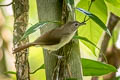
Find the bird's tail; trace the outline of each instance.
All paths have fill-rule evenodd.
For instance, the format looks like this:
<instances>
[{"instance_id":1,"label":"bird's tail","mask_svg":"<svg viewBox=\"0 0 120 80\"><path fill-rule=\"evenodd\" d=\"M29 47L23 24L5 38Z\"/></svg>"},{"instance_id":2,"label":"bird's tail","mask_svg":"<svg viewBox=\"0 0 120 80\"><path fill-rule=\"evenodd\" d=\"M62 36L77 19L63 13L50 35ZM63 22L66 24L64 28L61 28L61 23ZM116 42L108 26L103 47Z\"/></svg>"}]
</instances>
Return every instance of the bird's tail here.
<instances>
[{"instance_id":1,"label":"bird's tail","mask_svg":"<svg viewBox=\"0 0 120 80\"><path fill-rule=\"evenodd\" d=\"M30 43L25 45L24 45L14 49L13 52L14 53L18 52L27 48L31 46L34 46L34 44Z\"/></svg>"}]
</instances>

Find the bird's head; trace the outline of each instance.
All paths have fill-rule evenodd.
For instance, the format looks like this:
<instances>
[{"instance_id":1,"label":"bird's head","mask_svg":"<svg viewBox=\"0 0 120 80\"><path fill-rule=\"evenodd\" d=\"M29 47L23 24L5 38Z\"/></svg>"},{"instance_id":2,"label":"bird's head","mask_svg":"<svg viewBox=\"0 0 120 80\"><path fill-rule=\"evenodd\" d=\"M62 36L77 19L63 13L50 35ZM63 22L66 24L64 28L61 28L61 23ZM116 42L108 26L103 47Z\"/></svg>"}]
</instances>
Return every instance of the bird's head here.
<instances>
[{"instance_id":1,"label":"bird's head","mask_svg":"<svg viewBox=\"0 0 120 80\"><path fill-rule=\"evenodd\" d=\"M72 31L76 31L78 28L79 27L85 24L85 22L79 23L81 22L75 21L71 21L69 22L65 25L69 25L68 26Z\"/></svg>"}]
</instances>

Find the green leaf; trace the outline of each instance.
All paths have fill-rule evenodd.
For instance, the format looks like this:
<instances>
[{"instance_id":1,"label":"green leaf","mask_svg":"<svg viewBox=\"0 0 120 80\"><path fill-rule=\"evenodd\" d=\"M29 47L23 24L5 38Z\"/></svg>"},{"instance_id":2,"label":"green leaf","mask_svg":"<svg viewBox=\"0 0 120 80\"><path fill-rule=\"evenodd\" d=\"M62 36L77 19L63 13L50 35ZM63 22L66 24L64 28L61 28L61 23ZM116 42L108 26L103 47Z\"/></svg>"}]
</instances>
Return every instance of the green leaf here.
<instances>
[{"instance_id":1,"label":"green leaf","mask_svg":"<svg viewBox=\"0 0 120 80\"><path fill-rule=\"evenodd\" d=\"M16 72L12 71L9 71L5 72L5 74L16 74Z\"/></svg>"},{"instance_id":2,"label":"green leaf","mask_svg":"<svg viewBox=\"0 0 120 80\"><path fill-rule=\"evenodd\" d=\"M89 20L88 20L86 25L83 26L85 27L80 27L78 30L78 34L79 36L83 36L90 40L91 41L95 44L98 45L99 43L100 37L101 39L102 33L103 31L101 27L98 26L100 25L98 25L91 19ZM105 0L95 0L92 4L90 11L92 13L99 17L104 23L104 25L107 21L108 13L107 7L104 1ZM82 47L84 47L84 49L82 49L85 55L89 55L87 54L91 55L91 53L96 54L100 53L99 52L96 48L97 47L95 47L89 43L84 41L82 41L80 42L84 44L80 45ZM89 5L91 1L92 0L80 0L80 1L77 5L76 7L86 9L84 10L88 10ZM83 22L85 16L82 12L81 14L77 9L76 11L76 20L80 22Z\"/></svg>"},{"instance_id":3,"label":"green leaf","mask_svg":"<svg viewBox=\"0 0 120 80\"><path fill-rule=\"evenodd\" d=\"M87 15L88 16L95 22L104 30L111 36L111 34L109 30L103 22L95 15L81 8L77 8L79 11Z\"/></svg>"},{"instance_id":4,"label":"green leaf","mask_svg":"<svg viewBox=\"0 0 120 80\"><path fill-rule=\"evenodd\" d=\"M99 76L107 74L111 72L115 72L118 70L116 68L111 65L100 62L88 59L82 58L81 61L82 61L83 73L84 76Z\"/></svg>"},{"instance_id":5,"label":"green leaf","mask_svg":"<svg viewBox=\"0 0 120 80\"><path fill-rule=\"evenodd\" d=\"M45 65L43 63L39 69L45 69Z\"/></svg>"},{"instance_id":6,"label":"green leaf","mask_svg":"<svg viewBox=\"0 0 120 80\"><path fill-rule=\"evenodd\" d=\"M120 0L104 0L116 7L120 7Z\"/></svg>"},{"instance_id":7,"label":"green leaf","mask_svg":"<svg viewBox=\"0 0 120 80\"><path fill-rule=\"evenodd\" d=\"M29 36L29 35L37 30L42 27L49 22L40 22L38 23L37 23L32 26L25 32L23 36L20 40L22 40Z\"/></svg>"},{"instance_id":8,"label":"green leaf","mask_svg":"<svg viewBox=\"0 0 120 80\"><path fill-rule=\"evenodd\" d=\"M105 0L108 8L108 11L111 12L120 17L120 2L117 2L113 0L108 0L110 1L106 0ZM114 2L113 3L113 1L114 1Z\"/></svg>"},{"instance_id":9,"label":"green leaf","mask_svg":"<svg viewBox=\"0 0 120 80\"><path fill-rule=\"evenodd\" d=\"M79 36L75 36L72 38L77 39L79 39L85 41L89 43L95 47L100 50L101 49L97 47L93 42L89 40L85 37ZM94 55L96 56L95 52Z\"/></svg>"},{"instance_id":10,"label":"green leaf","mask_svg":"<svg viewBox=\"0 0 120 80\"><path fill-rule=\"evenodd\" d=\"M50 22L51 23L59 23L61 22L53 21L45 21L37 23L32 26L25 32L23 36L20 40L22 40L29 36L29 35L42 27L46 24Z\"/></svg>"},{"instance_id":11,"label":"green leaf","mask_svg":"<svg viewBox=\"0 0 120 80\"><path fill-rule=\"evenodd\" d=\"M116 80L120 80L120 76L119 76L114 79Z\"/></svg>"},{"instance_id":12,"label":"green leaf","mask_svg":"<svg viewBox=\"0 0 120 80\"><path fill-rule=\"evenodd\" d=\"M35 73L39 70L41 69L45 69L45 65L43 63L41 66L29 74L34 74Z\"/></svg>"},{"instance_id":13,"label":"green leaf","mask_svg":"<svg viewBox=\"0 0 120 80\"><path fill-rule=\"evenodd\" d=\"M87 42L91 44L96 47L96 48L100 50L100 48L96 46L93 42L89 40L85 37L79 36L75 36L72 38L76 39L79 39Z\"/></svg>"}]
</instances>

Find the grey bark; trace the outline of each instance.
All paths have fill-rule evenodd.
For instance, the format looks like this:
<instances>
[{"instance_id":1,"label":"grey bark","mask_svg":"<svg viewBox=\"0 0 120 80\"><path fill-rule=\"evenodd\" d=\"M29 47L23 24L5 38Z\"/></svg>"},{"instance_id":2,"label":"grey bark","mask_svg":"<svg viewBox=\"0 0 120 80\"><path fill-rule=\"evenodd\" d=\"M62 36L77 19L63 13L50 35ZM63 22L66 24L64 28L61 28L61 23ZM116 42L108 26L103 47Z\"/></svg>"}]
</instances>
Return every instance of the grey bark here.
<instances>
[{"instance_id":1,"label":"grey bark","mask_svg":"<svg viewBox=\"0 0 120 80\"><path fill-rule=\"evenodd\" d=\"M80 59L80 55L79 44L78 40L73 40L68 44L64 46L64 47L57 51L53 52L50 54L49 55L49 51L45 50L44 51L44 60L45 64L46 78L48 80L61 80L69 78L75 78L79 80L82 80L82 72ZM71 20L75 20L75 14L73 14L74 10L73 8L73 12L64 12L66 13L62 12L68 9L67 8L65 4L64 5L64 0L37 0L37 5L38 11L39 21L60 21L64 23ZM47 24L45 28L44 26L41 30L41 33L47 32L49 30L59 26L58 24L54 24L50 23L51 24ZM59 60L56 56L51 55L52 54L56 54L64 56L64 58ZM63 16L66 15L65 17Z\"/></svg>"},{"instance_id":2,"label":"grey bark","mask_svg":"<svg viewBox=\"0 0 120 80\"><path fill-rule=\"evenodd\" d=\"M13 42L14 44L14 48L16 48L21 45L26 44L28 41L28 39L22 40L24 41L19 41L23 35L26 29L28 22L28 14L29 4L28 0L14 0L13 8L14 14L14 29L13 34L14 38ZM15 52L16 63L15 61L16 72L16 76L17 80L30 80L29 69L28 54L28 50L26 49L20 52L16 53Z\"/></svg>"}]
</instances>

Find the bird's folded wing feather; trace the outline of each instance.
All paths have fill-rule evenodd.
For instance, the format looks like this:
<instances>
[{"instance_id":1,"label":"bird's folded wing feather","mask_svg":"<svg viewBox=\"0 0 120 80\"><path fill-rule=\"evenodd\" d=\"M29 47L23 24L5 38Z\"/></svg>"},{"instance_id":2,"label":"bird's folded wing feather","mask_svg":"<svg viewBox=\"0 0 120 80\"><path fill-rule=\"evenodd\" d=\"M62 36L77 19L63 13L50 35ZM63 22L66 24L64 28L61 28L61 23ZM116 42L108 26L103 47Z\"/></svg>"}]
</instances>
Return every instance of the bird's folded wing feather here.
<instances>
[{"instance_id":1,"label":"bird's folded wing feather","mask_svg":"<svg viewBox=\"0 0 120 80\"><path fill-rule=\"evenodd\" d=\"M56 32L55 29L52 30L47 32L39 37L36 41L34 41L34 44L38 44L38 45L55 45L55 44L58 44L60 41L62 36L61 35L59 35L59 32L60 32L58 28L57 33ZM57 34L58 33L58 34Z\"/></svg>"}]
</instances>

